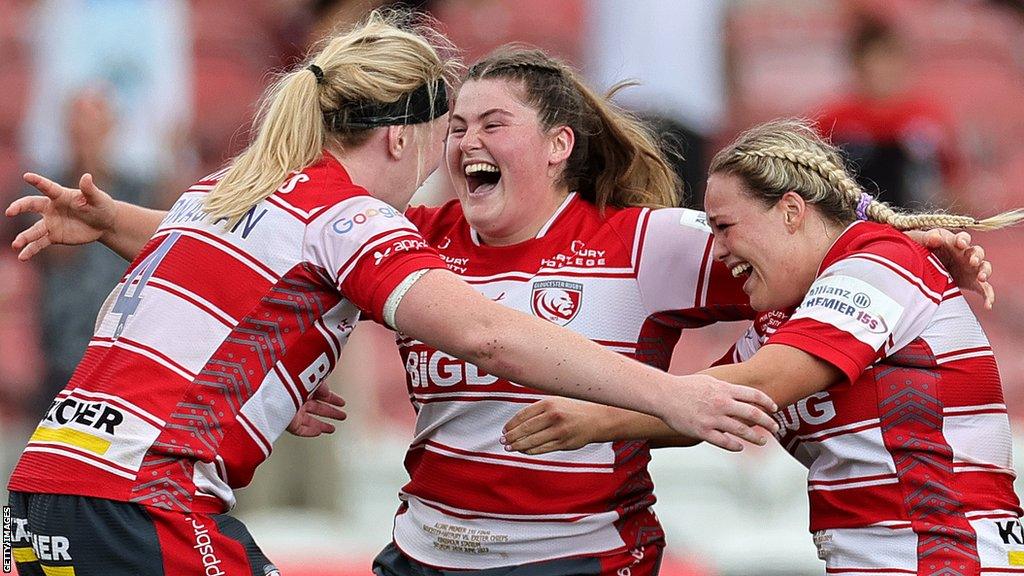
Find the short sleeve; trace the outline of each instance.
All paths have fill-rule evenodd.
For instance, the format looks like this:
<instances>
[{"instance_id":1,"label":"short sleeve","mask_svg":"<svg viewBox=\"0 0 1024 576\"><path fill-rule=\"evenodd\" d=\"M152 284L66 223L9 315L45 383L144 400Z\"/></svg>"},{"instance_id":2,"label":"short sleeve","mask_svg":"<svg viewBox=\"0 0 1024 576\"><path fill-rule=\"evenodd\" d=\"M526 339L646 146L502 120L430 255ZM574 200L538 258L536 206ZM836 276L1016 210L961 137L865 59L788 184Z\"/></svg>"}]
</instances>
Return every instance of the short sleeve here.
<instances>
[{"instance_id":1,"label":"short sleeve","mask_svg":"<svg viewBox=\"0 0 1024 576\"><path fill-rule=\"evenodd\" d=\"M890 353L903 347L921 333L936 310L942 295L931 290L921 278L925 260L900 247L885 254L857 253L833 263L813 283L796 312L767 342L773 344L785 344L804 351L837 367L852 383L867 368Z\"/></svg>"},{"instance_id":2,"label":"short sleeve","mask_svg":"<svg viewBox=\"0 0 1024 576\"><path fill-rule=\"evenodd\" d=\"M343 295L373 320L382 322L384 303L399 284L412 273L422 269L445 268L444 263L415 227L400 211L368 195L358 195L346 199L319 216L308 227L306 233L307 259L326 271Z\"/></svg>"},{"instance_id":3,"label":"short sleeve","mask_svg":"<svg viewBox=\"0 0 1024 576\"><path fill-rule=\"evenodd\" d=\"M692 310L709 319L729 320L737 318L736 309L749 310L739 316L746 318L754 317L748 307L748 298L742 290L742 281L733 277L725 266L714 261L713 237L703 212L679 208L652 210L648 217L639 221L640 230L637 236L638 267L637 278L645 306L650 313ZM722 314L714 313L720 307Z\"/></svg>"}]
</instances>

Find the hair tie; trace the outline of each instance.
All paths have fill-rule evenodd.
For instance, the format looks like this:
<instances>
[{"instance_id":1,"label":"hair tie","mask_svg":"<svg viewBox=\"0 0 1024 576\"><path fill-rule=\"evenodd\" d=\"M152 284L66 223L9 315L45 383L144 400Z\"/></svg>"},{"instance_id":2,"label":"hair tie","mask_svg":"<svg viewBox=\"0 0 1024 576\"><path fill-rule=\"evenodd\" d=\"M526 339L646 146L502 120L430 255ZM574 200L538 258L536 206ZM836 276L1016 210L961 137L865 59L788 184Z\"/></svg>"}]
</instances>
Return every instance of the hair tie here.
<instances>
[{"instance_id":1,"label":"hair tie","mask_svg":"<svg viewBox=\"0 0 1024 576\"><path fill-rule=\"evenodd\" d=\"M869 220L869 217L867 213L867 209L874 200L874 197L866 192L862 192L856 209L856 214L859 220Z\"/></svg>"},{"instance_id":2,"label":"hair tie","mask_svg":"<svg viewBox=\"0 0 1024 576\"><path fill-rule=\"evenodd\" d=\"M314 64L311 64L306 67L313 73L316 78L316 82L319 86L325 84L324 73L322 69L318 66Z\"/></svg>"}]
</instances>

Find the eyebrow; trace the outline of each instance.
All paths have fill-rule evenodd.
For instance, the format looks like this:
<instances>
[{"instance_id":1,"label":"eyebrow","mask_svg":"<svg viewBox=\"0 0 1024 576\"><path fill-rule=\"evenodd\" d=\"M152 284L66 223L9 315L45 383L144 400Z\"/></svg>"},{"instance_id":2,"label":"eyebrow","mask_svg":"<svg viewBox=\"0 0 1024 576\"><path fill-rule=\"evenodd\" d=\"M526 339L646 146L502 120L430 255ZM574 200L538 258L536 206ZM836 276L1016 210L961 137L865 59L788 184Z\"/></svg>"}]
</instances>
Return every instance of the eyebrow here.
<instances>
[{"instance_id":1,"label":"eyebrow","mask_svg":"<svg viewBox=\"0 0 1024 576\"><path fill-rule=\"evenodd\" d=\"M491 108L480 114L476 117L481 120L485 119L490 116L496 115L511 116L511 112L502 108ZM465 122L465 118L460 115L452 113L451 120L457 120Z\"/></svg>"}]
</instances>

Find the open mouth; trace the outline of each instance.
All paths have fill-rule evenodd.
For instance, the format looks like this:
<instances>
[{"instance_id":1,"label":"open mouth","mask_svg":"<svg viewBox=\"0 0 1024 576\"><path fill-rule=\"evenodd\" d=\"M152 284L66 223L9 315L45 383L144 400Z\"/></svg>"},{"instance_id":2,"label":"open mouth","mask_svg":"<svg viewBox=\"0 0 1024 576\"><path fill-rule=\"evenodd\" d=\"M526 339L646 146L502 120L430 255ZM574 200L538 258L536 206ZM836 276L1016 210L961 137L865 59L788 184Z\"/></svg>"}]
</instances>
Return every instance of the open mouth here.
<instances>
[{"instance_id":1,"label":"open mouth","mask_svg":"<svg viewBox=\"0 0 1024 576\"><path fill-rule=\"evenodd\" d=\"M492 164L481 162L476 162L465 166L464 171L467 181L469 192L471 194L483 193L491 190L501 180L501 173L499 168Z\"/></svg>"},{"instance_id":2,"label":"open mouth","mask_svg":"<svg viewBox=\"0 0 1024 576\"><path fill-rule=\"evenodd\" d=\"M739 262L731 267L731 272L734 277L739 277L742 275L749 275L752 270L751 264L744 262Z\"/></svg>"}]
</instances>

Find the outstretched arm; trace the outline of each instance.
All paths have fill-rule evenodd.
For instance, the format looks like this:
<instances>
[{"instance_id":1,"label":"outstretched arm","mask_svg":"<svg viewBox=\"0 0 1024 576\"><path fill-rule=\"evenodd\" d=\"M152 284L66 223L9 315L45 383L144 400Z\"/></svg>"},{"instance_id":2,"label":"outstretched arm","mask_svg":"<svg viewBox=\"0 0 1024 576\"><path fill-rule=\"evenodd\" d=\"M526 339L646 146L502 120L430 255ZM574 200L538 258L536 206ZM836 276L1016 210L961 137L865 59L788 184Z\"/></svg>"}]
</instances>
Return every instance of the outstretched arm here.
<instances>
[{"instance_id":1,"label":"outstretched arm","mask_svg":"<svg viewBox=\"0 0 1024 576\"><path fill-rule=\"evenodd\" d=\"M12 244L13 249L19 250L19 259L25 261L52 244L84 244L98 240L126 260L132 260L156 231L166 212L148 209L115 200L95 185L91 175L87 173L80 178L79 189L68 188L37 174L27 172L23 177L26 182L39 190L43 195L23 197L11 203L5 211L8 218L26 213L37 213L43 217L18 235Z\"/></svg>"},{"instance_id":2,"label":"outstretched arm","mask_svg":"<svg viewBox=\"0 0 1024 576\"><path fill-rule=\"evenodd\" d=\"M667 374L606 349L580 335L491 302L446 270L431 270L413 284L398 306L395 318L396 328L408 335L479 366L488 372L512 381L549 392L643 412L660 418L680 433L734 451L742 450L740 439L760 445L766 441L757 427L772 431L778 427L769 415L777 409L766 395L751 388L726 384L704 375L680 377Z\"/></svg>"}]
</instances>

